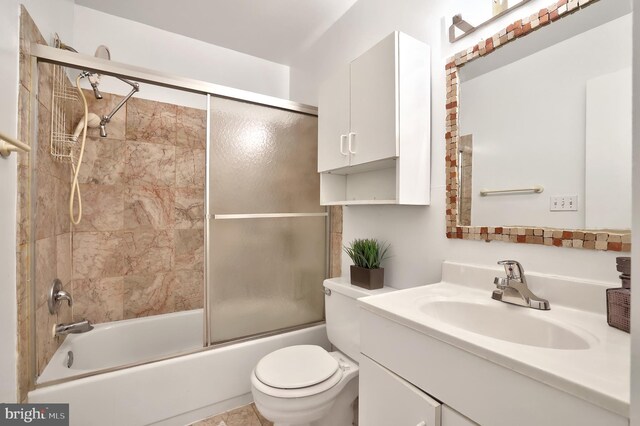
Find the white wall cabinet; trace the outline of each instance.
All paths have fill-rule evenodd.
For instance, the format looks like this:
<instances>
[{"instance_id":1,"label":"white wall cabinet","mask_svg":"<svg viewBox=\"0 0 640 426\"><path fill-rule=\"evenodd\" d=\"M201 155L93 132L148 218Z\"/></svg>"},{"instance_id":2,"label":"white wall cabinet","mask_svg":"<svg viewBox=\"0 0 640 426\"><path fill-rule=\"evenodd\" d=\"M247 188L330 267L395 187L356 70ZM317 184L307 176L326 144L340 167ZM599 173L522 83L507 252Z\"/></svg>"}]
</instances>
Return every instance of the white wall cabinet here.
<instances>
[{"instance_id":1,"label":"white wall cabinet","mask_svg":"<svg viewBox=\"0 0 640 426\"><path fill-rule=\"evenodd\" d=\"M321 205L372 204L404 204L429 205L430 171L430 87L429 46L405 34L394 32L348 65L339 70L320 86L319 100L318 170L321 174Z\"/></svg>"}]
</instances>

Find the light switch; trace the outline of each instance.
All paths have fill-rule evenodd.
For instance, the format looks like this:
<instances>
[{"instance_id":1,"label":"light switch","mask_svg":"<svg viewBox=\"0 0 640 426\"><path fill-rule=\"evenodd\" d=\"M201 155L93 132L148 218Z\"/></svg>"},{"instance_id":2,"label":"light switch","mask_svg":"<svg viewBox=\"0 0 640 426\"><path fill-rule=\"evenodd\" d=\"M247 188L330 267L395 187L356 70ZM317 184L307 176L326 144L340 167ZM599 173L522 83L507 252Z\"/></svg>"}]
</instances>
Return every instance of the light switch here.
<instances>
[{"instance_id":1,"label":"light switch","mask_svg":"<svg viewBox=\"0 0 640 426\"><path fill-rule=\"evenodd\" d=\"M578 209L577 203L578 195L569 195L567 196L554 196L550 197L550 211L577 211Z\"/></svg>"}]
</instances>

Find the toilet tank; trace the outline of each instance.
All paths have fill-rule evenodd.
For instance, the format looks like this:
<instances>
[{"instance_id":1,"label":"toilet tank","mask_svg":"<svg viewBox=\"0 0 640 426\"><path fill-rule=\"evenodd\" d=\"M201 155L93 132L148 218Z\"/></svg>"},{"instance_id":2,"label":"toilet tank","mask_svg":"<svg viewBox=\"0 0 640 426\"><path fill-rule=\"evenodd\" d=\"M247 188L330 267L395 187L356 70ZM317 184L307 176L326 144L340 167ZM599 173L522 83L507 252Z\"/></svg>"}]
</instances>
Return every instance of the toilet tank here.
<instances>
[{"instance_id":1,"label":"toilet tank","mask_svg":"<svg viewBox=\"0 0 640 426\"><path fill-rule=\"evenodd\" d=\"M325 304L326 326L328 338L334 347L359 363L360 355L360 341L359 308L356 299L389 292L395 290L389 287L375 290L368 290L350 284L349 278L342 277L324 280L325 294Z\"/></svg>"}]
</instances>

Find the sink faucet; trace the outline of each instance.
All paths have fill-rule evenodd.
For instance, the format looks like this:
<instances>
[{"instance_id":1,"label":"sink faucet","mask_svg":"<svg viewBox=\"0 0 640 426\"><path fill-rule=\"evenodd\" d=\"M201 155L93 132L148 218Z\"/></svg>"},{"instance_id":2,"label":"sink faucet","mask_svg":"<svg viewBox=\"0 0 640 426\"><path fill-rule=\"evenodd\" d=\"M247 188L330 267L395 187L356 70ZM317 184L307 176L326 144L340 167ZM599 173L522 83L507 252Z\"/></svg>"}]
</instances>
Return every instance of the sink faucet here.
<instances>
[{"instance_id":1,"label":"sink faucet","mask_svg":"<svg viewBox=\"0 0 640 426\"><path fill-rule=\"evenodd\" d=\"M87 320L84 320L73 323L65 324L60 324L56 325L55 329L55 333L57 336L62 335L74 334L83 333L90 331L94 328L92 324Z\"/></svg>"},{"instance_id":2,"label":"sink faucet","mask_svg":"<svg viewBox=\"0 0 640 426\"><path fill-rule=\"evenodd\" d=\"M520 263L514 260L502 260L497 263L503 265L506 273L506 278L496 277L493 282L498 288L492 292L492 299L507 303L542 310L549 310L550 306L548 300L537 297L528 287L524 273L524 269Z\"/></svg>"}]
</instances>

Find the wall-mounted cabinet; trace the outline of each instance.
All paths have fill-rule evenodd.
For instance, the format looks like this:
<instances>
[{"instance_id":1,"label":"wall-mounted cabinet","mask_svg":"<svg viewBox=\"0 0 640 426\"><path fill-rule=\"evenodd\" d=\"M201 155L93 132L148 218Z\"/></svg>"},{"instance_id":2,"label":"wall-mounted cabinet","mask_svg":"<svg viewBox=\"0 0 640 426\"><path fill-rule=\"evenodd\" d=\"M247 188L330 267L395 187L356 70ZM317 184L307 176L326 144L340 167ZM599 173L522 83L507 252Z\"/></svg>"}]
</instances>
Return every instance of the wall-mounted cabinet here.
<instances>
[{"instance_id":1,"label":"wall-mounted cabinet","mask_svg":"<svg viewBox=\"0 0 640 426\"><path fill-rule=\"evenodd\" d=\"M321 174L321 205L372 204L396 204L429 205L430 166L430 50L427 45L400 32L394 32L348 65L339 70L320 87L319 102L318 170Z\"/></svg>"}]
</instances>

